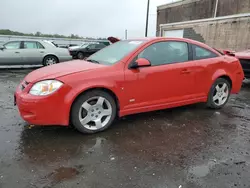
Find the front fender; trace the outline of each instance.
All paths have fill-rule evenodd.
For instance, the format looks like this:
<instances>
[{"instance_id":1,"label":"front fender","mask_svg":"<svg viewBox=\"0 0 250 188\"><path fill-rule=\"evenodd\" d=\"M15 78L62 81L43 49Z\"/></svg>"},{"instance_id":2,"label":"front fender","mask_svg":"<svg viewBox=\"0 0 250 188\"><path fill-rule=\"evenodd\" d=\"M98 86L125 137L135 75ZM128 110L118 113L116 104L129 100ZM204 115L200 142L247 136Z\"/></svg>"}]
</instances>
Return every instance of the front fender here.
<instances>
[{"instance_id":1,"label":"front fender","mask_svg":"<svg viewBox=\"0 0 250 188\"><path fill-rule=\"evenodd\" d=\"M73 103L74 100L81 94L88 90L93 89L100 88L109 90L115 94L119 101L119 98L118 89L115 89L115 87L119 87L118 86L111 84L101 83L97 84L91 83L85 83L73 89L66 95L65 99L65 103Z\"/></svg>"},{"instance_id":2,"label":"front fender","mask_svg":"<svg viewBox=\"0 0 250 188\"><path fill-rule=\"evenodd\" d=\"M68 123L69 121L70 115L70 111L73 103L77 97L83 93L88 90L95 89L99 89L97 88L104 89L111 91L117 97L119 104L120 102L121 89L119 89L119 86L114 84L115 83L111 83L103 82L98 84L94 84L94 82L88 82L83 84L76 86L78 87L72 87L72 90L65 96L64 101L65 106L67 106L66 113L67 115L68 113Z\"/></svg>"}]
</instances>

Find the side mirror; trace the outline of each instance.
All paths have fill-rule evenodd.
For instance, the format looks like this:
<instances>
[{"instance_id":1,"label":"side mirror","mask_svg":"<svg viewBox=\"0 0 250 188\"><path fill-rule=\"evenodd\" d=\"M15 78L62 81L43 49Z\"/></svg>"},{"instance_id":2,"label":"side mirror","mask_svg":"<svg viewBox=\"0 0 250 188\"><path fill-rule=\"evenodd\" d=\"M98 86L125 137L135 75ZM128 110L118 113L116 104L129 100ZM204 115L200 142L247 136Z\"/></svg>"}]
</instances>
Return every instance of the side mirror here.
<instances>
[{"instance_id":1,"label":"side mirror","mask_svg":"<svg viewBox=\"0 0 250 188\"><path fill-rule=\"evenodd\" d=\"M151 64L147 59L143 58L140 58L138 59L134 62L130 64L129 68L131 69L135 69L141 67L146 67L151 66Z\"/></svg>"},{"instance_id":2,"label":"side mirror","mask_svg":"<svg viewBox=\"0 0 250 188\"><path fill-rule=\"evenodd\" d=\"M4 46L0 45L0 50L4 50L6 48Z\"/></svg>"}]
</instances>

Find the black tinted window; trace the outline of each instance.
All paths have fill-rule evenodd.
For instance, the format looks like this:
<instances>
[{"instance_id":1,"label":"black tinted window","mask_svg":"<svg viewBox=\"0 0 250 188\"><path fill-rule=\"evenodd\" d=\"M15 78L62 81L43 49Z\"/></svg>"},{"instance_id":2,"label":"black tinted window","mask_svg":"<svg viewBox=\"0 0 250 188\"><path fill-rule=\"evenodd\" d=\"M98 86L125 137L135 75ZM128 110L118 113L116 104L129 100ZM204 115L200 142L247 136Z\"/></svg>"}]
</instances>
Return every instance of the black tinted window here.
<instances>
[{"instance_id":1,"label":"black tinted window","mask_svg":"<svg viewBox=\"0 0 250 188\"><path fill-rule=\"evenodd\" d=\"M196 45L192 45L193 51L193 56L194 60L197 60L211 58L218 57L218 55L211 51L204 48L200 47Z\"/></svg>"},{"instance_id":2,"label":"black tinted window","mask_svg":"<svg viewBox=\"0 0 250 188\"><path fill-rule=\"evenodd\" d=\"M90 49L95 49L96 48L96 44L91 44L87 47Z\"/></svg>"},{"instance_id":3,"label":"black tinted window","mask_svg":"<svg viewBox=\"0 0 250 188\"><path fill-rule=\"evenodd\" d=\"M97 49L101 49L105 47L107 47L103 44L97 44L96 47Z\"/></svg>"},{"instance_id":4,"label":"black tinted window","mask_svg":"<svg viewBox=\"0 0 250 188\"><path fill-rule=\"evenodd\" d=\"M149 60L153 66L167 64L173 63L184 62L188 61L188 44L184 42L180 42L170 41L168 42L162 42L156 43L148 47L144 50L138 55L138 58L145 58Z\"/></svg>"}]
</instances>

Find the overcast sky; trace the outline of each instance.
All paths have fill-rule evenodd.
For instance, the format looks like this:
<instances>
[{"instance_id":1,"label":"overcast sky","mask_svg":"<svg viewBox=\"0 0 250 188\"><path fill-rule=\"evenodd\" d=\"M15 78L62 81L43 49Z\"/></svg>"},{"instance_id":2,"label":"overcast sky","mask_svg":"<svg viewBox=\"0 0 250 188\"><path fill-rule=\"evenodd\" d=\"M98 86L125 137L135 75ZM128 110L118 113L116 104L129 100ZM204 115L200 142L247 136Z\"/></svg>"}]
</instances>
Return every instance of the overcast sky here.
<instances>
[{"instance_id":1,"label":"overcast sky","mask_svg":"<svg viewBox=\"0 0 250 188\"><path fill-rule=\"evenodd\" d=\"M145 32L145 21L147 0L0 0L0 29L9 29L22 32L33 33L37 31L44 33L54 34L55 33L67 35L73 34L77 34L81 36L92 37L103 37L114 36L124 38L125 29L127 29L129 38L136 37L143 37ZM156 6L168 3L175 0L151 0L149 22L149 36L155 36L156 24Z\"/></svg>"}]
</instances>

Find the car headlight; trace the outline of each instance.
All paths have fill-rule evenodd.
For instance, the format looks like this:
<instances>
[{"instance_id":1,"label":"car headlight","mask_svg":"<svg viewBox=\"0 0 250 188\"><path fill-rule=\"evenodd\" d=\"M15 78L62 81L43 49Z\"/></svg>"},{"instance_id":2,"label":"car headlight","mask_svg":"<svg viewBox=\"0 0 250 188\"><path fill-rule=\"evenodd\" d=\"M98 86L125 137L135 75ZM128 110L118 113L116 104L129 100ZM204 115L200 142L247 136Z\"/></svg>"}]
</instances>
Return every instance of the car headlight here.
<instances>
[{"instance_id":1,"label":"car headlight","mask_svg":"<svg viewBox=\"0 0 250 188\"><path fill-rule=\"evenodd\" d=\"M29 92L30 94L40 96L38 95L43 96L48 95L58 90L63 84L62 82L55 80L46 80L38 82L37 83L33 85Z\"/></svg>"}]
</instances>

